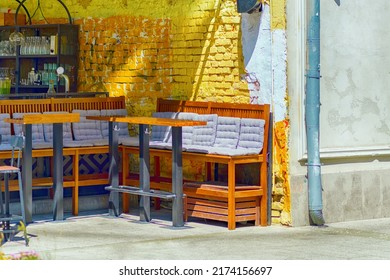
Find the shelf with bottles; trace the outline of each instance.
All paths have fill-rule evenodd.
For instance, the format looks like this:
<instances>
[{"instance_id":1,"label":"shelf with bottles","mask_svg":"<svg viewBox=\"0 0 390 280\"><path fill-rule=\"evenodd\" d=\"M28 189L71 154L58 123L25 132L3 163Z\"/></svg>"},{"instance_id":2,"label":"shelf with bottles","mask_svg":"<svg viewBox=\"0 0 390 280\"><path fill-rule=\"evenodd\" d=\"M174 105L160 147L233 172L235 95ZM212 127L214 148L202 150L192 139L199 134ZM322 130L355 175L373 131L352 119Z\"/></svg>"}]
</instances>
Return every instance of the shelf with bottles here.
<instances>
[{"instance_id":1,"label":"shelf with bottles","mask_svg":"<svg viewBox=\"0 0 390 280\"><path fill-rule=\"evenodd\" d=\"M0 67L9 67L14 69L14 83L12 83L11 91L18 93L22 92L27 93L29 92L34 93L48 89L48 83L44 73L48 71L44 65L55 65L54 69L49 70L54 73L59 65L65 69L65 75L69 77L70 85L70 91L77 91L78 46L78 25L66 24L44 24L42 25L31 25L7 27L0 26L0 42L5 41L0 46L4 45L3 49L7 51L2 52L2 48L0 48ZM10 36L13 31L17 31L23 39L19 45L10 46ZM59 83L57 75L50 78L54 81L55 91L60 92L64 90L64 82L62 78ZM28 77L33 67L37 78L32 83Z\"/></svg>"}]
</instances>

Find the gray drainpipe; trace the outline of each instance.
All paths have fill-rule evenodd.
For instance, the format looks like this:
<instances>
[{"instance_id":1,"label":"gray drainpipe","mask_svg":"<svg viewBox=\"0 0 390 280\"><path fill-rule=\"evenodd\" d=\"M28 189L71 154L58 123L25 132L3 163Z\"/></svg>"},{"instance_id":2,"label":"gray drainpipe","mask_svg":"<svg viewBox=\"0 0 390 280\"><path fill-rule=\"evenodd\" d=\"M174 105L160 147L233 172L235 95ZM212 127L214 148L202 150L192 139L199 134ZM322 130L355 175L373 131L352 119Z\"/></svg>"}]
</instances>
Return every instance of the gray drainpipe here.
<instances>
[{"instance_id":1,"label":"gray drainpipe","mask_svg":"<svg viewBox=\"0 0 390 280\"><path fill-rule=\"evenodd\" d=\"M309 22L307 30L308 69L306 73L306 86L305 113L307 144L308 164L307 162L309 195L309 213L312 224L319 226L324 225L325 222L323 217L322 208L321 166L319 148L319 127L320 105L320 0L308 0L307 3L309 14L308 13Z\"/></svg>"}]
</instances>

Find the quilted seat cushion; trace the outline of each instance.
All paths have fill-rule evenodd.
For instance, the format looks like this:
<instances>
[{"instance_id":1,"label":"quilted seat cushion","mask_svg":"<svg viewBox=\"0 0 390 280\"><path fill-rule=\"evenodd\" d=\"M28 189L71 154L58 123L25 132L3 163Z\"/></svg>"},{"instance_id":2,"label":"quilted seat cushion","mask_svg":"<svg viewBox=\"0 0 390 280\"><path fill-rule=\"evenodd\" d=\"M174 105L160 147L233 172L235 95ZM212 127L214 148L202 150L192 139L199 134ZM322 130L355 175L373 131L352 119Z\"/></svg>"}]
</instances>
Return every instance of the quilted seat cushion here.
<instances>
[{"instance_id":1,"label":"quilted seat cushion","mask_svg":"<svg viewBox=\"0 0 390 280\"><path fill-rule=\"evenodd\" d=\"M239 138L240 128L240 118L230 117L218 117L216 135L214 146L214 147L218 147L235 149L237 146Z\"/></svg>"},{"instance_id":2,"label":"quilted seat cushion","mask_svg":"<svg viewBox=\"0 0 390 280\"><path fill-rule=\"evenodd\" d=\"M78 141L82 140L101 139L103 138L100 121L94 120L88 120L87 121L86 116L100 116L100 110L74 110L71 112L75 113L79 113L80 115L80 122L78 122L72 123L72 127L74 138L74 139Z\"/></svg>"},{"instance_id":3,"label":"quilted seat cushion","mask_svg":"<svg viewBox=\"0 0 390 280\"><path fill-rule=\"evenodd\" d=\"M11 124L7 122L4 121L5 118L10 118L10 114L8 113L1 113L0 116L0 127L1 143L9 143L9 141L11 137Z\"/></svg>"},{"instance_id":4,"label":"quilted seat cushion","mask_svg":"<svg viewBox=\"0 0 390 280\"><path fill-rule=\"evenodd\" d=\"M44 134L44 138L46 142L52 142L53 140L53 124L44 124L43 126ZM72 134L71 123L63 123L63 140L72 140L73 138ZM67 112L45 112L42 114L66 113L69 113Z\"/></svg>"},{"instance_id":5,"label":"quilted seat cushion","mask_svg":"<svg viewBox=\"0 0 390 280\"><path fill-rule=\"evenodd\" d=\"M101 116L123 116L123 117L127 116L127 110L125 109L113 109L109 110L101 110ZM129 137L128 123L120 122L118 124L119 132L119 136L124 136ZM102 134L104 138L108 137L109 133L109 126L108 122L102 121L100 121Z\"/></svg>"},{"instance_id":6,"label":"quilted seat cushion","mask_svg":"<svg viewBox=\"0 0 390 280\"><path fill-rule=\"evenodd\" d=\"M264 136L264 130L265 120L259 119L241 118L241 125L238 146L237 144L237 148L252 149L259 152L263 149Z\"/></svg>"},{"instance_id":7,"label":"quilted seat cushion","mask_svg":"<svg viewBox=\"0 0 390 280\"><path fill-rule=\"evenodd\" d=\"M168 142L171 137L171 131L172 131L170 126L163 126L153 125L152 128L151 141L156 142ZM167 118L172 119L176 118L177 113L175 112L154 112L151 116L158 118Z\"/></svg>"},{"instance_id":8,"label":"quilted seat cushion","mask_svg":"<svg viewBox=\"0 0 390 280\"><path fill-rule=\"evenodd\" d=\"M192 141L191 145L210 146L208 147L213 146L215 141L218 115L214 114L200 114L194 119L197 121L206 121L208 125L202 126L194 126L193 131Z\"/></svg>"},{"instance_id":9,"label":"quilted seat cushion","mask_svg":"<svg viewBox=\"0 0 390 280\"><path fill-rule=\"evenodd\" d=\"M44 132L43 125L41 124L33 124L32 127L32 141L43 142L44 142ZM15 135L19 135L23 133L22 132L23 129L21 124L14 124L14 131ZM13 116L13 118L21 118L26 114L42 114L40 113L14 113Z\"/></svg>"},{"instance_id":10,"label":"quilted seat cushion","mask_svg":"<svg viewBox=\"0 0 390 280\"><path fill-rule=\"evenodd\" d=\"M185 126L183 127L182 128L182 145L184 146L191 145L192 143L193 134L194 130L194 126ZM196 120L198 114L195 113L179 112L176 117L177 119L184 120ZM171 136L169 140L168 138L168 142L172 142Z\"/></svg>"}]
</instances>

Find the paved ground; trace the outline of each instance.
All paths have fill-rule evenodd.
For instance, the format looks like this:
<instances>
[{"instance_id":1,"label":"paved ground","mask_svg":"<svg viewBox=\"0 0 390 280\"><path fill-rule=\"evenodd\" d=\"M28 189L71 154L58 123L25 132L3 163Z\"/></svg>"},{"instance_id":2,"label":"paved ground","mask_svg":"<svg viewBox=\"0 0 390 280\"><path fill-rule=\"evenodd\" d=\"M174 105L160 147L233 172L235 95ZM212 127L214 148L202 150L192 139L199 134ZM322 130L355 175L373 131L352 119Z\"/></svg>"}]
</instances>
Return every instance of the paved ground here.
<instances>
[{"instance_id":1,"label":"paved ground","mask_svg":"<svg viewBox=\"0 0 390 280\"><path fill-rule=\"evenodd\" d=\"M77 217L68 217L62 222L55 222L39 219L27 227L30 240L30 246L26 248L20 234L15 237L13 242L7 242L0 249L6 254L10 254L28 250L35 250L42 259L57 260L102 260L106 259L117 260L233 260L239 259L254 260L372 260L390 260L390 219L381 219L329 224L325 227L286 227L275 225L267 227L257 227L250 225L240 225L235 231L228 231L225 223L213 223L202 220L191 220L182 228L172 228L169 211L164 210L152 214L153 220L149 223L141 223L137 215L123 215L119 218L113 218L104 213L96 214L84 213Z\"/></svg>"}]
</instances>

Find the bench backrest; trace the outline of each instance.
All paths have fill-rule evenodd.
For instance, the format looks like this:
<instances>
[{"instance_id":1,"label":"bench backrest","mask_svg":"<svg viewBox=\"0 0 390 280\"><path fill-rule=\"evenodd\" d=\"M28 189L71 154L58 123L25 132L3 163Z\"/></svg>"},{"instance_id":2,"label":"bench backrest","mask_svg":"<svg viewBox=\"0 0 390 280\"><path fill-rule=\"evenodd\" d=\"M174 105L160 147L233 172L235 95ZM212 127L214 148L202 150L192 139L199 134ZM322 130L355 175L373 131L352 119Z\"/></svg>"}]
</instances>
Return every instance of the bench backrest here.
<instances>
[{"instance_id":1,"label":"bench backrest","mask_svg":"<svg viewBox=\"0 0 390 280\"><path fill-rule=\"evenodd\" d=\"M201 114L217 114L218 116L244 118L261 119L265 120L264 133L264 140L262 152L261 152L265 157L268 151L268 140L270 120L270 105L268 104L259 105L253 104L244 104L212 102L192 101L188 101L164 99L159 98L157 101L157 105L156 112L185 112Z\"/></svg>"},{"instance_id":2,"label":"bench backrest","mask_svg":"<svg viewBox=\"0 0 390 280\"><path fill-rule=\"evenodd\" d=\"M80 110L93 110L116 109L122 109L126 108L125 101L125 96L119 97L93 97L71 98L58 98L36 99L1 100L0 101L0 113L9 113L11 118L14 113L32 113L55 112L59 111L66 112L71 112L75 109Z\"/></svg>"}]
</instances>

